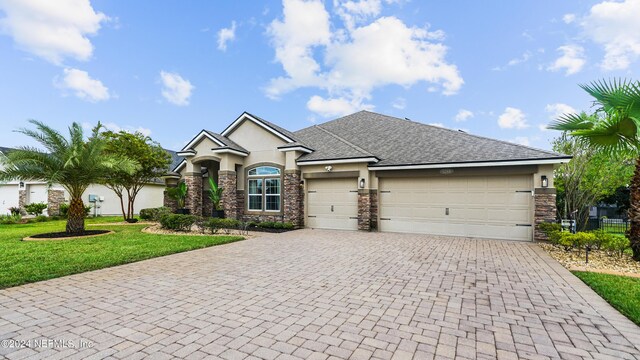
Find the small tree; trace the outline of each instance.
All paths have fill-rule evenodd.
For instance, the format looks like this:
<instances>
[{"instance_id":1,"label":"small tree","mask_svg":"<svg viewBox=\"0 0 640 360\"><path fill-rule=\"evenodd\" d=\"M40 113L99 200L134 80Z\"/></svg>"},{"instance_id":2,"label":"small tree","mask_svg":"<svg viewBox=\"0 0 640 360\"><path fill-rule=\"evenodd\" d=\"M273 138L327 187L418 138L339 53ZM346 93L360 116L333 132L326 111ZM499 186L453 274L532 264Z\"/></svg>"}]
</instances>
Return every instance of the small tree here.
<instances>
[{"instance_id":1,"label":"small tree","mask_svg":"<svg viewBox=\"0 0 640 360\"><path fill-rule=\"evenodd\" d=\"M106 140L106 152L118 156L127 157L140 164L133 173L122 171L115 172L106 183L107 187L114 191L120 200L122 215L125 220L133 218L134 214L134 206L136 198L140 191L148 184L157 179L165 173L171 161L171 158L167 151L149 137L137 132L132 134L124 131L117 132L107 131L100 134ZM125 193L127 198L126 210L124 197Z\"/></svg>"},{"instance_id":2,"label":"small tree","mask_svg":"<svg viewBox=\"0 0 640 360\"><path fill-rule=\"evenodd\" d=\"M633 156L635 160L635 167L634 174L630 180L630 207L628 214L630 221L630 227L627 233L630 240L634 260L640 261L640 81L617 81L610 82L602 81L580 86L593 97L596 108L597 117L588 117L576 114L565 114L548 128L567 132L590 148L609 155Z\"/></svg>"},{"instance_id":3,"label":"small tree","mask_svg":"<svg viewBox=\"0 0 640 360\"><path fill-rule=\"evenodd\" d=\"M218 186L214 180L210 177L209 178L209 194L208 192L209 198L213 205L214 210L221 210L220 205L221 197L224 190L224 188L218 187Z\"/></svg>"},{"instance_id":4,"label":"small tree","mask_svg":"<svg viewBox=\"0 0 640 360\"><path fill-rule=\"evenodd\" d=\"M572 155L573 159L568 163L560 165L555 171L555 185L558 192L558 211L561 217L566 218L573 217L583 228L589 216L589 206L595 205L599 200L614 193L618 187L626 185L633 173L633 159L619 155L612 159L609 155L598 152L574 138L563 134L553 141L553 150L562 153Z\"/></svg>"},{"instance_id":5,"label":"small tree","mask_svg":"<svg viewBox=\"0 0 640 360\"><path fill-rule=\"evenodd\" d=\"M136 164L129 159L111 154L105 153L106 142L99 134L101 127L100 123L94 128L89 138L85 140L82 128L79 123L73 123L69 128L69 138L65 138L57 131L39 121L30 120L31 124L35 125L36 130L23 129L17 131L32 138L41 144L47 151L43 151L32 147L24 146L10 152L5 157L0 157L0 161L4 167L0 172L0 181L23 180L45 181L50 184L58 183L70 194L70 203L66 228L67 233L80 234L84 232L84 224L85 214L82 196L90 184L106 182L114 171L134 172Z\"/></svg>"}]
</instances>

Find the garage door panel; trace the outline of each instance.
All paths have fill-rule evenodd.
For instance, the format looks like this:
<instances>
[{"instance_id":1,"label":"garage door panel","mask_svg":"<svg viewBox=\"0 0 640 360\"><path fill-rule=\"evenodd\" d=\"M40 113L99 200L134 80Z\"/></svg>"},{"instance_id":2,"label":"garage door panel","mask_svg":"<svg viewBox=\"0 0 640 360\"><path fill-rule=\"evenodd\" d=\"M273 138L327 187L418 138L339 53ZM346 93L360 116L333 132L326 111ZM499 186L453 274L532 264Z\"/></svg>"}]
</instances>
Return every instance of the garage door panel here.
<instances>
[{"instance_id":1,"label":"garage door panel","mask_svg":"<svg viewBox=\"0 0 640 360\"><path fill-rule=\"evenodd\" d=\"M532 240L531 226L516 226L532 224L532 175L513 175L507 176L423 178L383 178L380 182L380 230L385 231L410 232L447 235L522 240ZM450 215L444 215L448 207Z\"/></svg>"},{"instance_id":2,"label":"garage door panel","mask_svg":"<svg viewBox=\"0 0 640 360\"><path fill-rule=\"evenodd\" d=\"M357 179L327 179L317 180L308 180L307 205L307 213L306 226L313 228L333 229L346 230L357 230Z\"/></svg>"}]
</instances>

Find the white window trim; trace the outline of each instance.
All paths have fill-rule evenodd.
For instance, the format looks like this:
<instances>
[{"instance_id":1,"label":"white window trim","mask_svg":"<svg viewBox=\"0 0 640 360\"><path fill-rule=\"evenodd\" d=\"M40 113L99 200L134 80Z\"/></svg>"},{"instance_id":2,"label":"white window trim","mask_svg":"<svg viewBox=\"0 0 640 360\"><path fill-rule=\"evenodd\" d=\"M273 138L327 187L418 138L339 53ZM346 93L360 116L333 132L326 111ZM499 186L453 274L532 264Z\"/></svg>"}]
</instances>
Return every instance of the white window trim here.
<instances>
[{"instance_id":1,"label":"white window trim","mask_svg":"<svg viewBox=\"0 0 640 360\"><path fill-rule=\"evenodd\" d=\"M267 165L260 165L262 166L251 167L247 172L247 188L246 207L247 211L253 212L274 213L280 213L283 211L282 194L283 179L282 170L278 167ZM256 196L259 194L251 194L249 188L250 190L249 181L253 180L262 180L262 194L260 194L262 199L262 208L258 210L259 209L251 209L249 200L251 196ZM280 193L276 194L266 194L266 179L277 179L279 182ZM249 175L249 171L253 170L261 167L268 167L273 168L278 170L278 174L256 175ZM278 196L280 201L278 202L279 206L279 210L266 210L266 200L267 196Z\"/></svg>"}]
</instances>

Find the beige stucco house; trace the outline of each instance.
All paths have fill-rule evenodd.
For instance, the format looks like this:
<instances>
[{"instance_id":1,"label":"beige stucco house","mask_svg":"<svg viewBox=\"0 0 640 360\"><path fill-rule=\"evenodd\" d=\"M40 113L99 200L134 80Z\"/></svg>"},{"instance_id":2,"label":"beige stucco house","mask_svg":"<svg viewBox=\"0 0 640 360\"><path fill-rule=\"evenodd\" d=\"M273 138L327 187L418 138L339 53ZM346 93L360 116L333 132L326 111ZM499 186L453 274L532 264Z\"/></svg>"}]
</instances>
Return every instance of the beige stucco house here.
<instances>
[{"instance_id":1,"label":"beige stucco house","mask_svg":"<svg viewBox=\"0 0 640 360\"><path fill-rule=\"evenodd\" d=\"M174 186L180 181L185 181L189 189L186 207L196 214L210 214L212 209L207 197L206 177L212 177L224 188L222 206L229 218L286 221L310 228L421 233L529 241L542 237L535 225L544 221L554 221L556 214L555 190L553 186L553 168L559 164L570 160L568 156L365 111L361 111L332 121L291 132L256 116L245 112L220 133L202 130L177 154L185 158L164 178L168 186ZM165 205L176 207L171 200L165 196Z\"/></svg>"}]
</instances>

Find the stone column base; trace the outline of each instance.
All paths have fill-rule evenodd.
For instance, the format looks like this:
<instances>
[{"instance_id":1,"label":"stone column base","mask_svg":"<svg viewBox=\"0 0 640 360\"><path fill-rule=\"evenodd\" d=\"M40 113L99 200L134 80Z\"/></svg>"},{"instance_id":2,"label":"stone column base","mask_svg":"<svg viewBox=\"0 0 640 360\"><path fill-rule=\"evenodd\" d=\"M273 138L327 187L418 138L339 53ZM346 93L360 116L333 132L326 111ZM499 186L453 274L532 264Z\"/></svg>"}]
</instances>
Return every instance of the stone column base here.
<instances>
[{"instance_id":1,"label":"stone column base","mask_svg":"<svg viewBox=\"0 0 640 360\"><path fill-rule=\"evenodd\" d=\"M284 221L293 223L297 227L303 226L303 221L304 217L303 214L304 209L303 204L303 187L301 184L301 172L298 170L285 170L283 192L283 207Z\"/></svg>"},{"instance_id":2,"label":"stone column base","mask_svg":"<svg viewBox=\"0 0 640 360\"><path fill-rule=\"evenodd\" d=\"M239 212L238 211L237 196L238 198L237 189L237 175L235 171L223 170L218 172L218 186L224 189L221 198L221 206L225 213L225 217L229 218L238 219Z\"/></svg>"},{"instance_id":3,"label":"stone column base","mask_svg":"<svg viewBox=\"0 0 640 360\"><path fill-rule=\"evenodd\" d=\"M547 241L548 237L539 229L539 224L546 222L556 222L557 211L556 202L556 188L536 188L534 191L534 241Z\"/></svg>"},{"instance_id":4,"label":"stone column base","mask_svg":"<svg viewBox=\"0 0 640 360\"><path fill-rule=\"evenodd\" d=\"M65 202L64 194L64 190L56 190L48 189L48 216L56 216L60 215L60 205Z\"/></svg>"},{"instance_id":5,"label":"stone column base","mask_svg":"<svg viewBox=\"0 0 640 360\"><path fill-rule=\"evenodd\" d=\"M199 171L194 173L188 173L184 176L184 180L187 186L187 197L185 203L185 207L189 209L192 215L202 215L202 193L203 181L202 175Z\"/></svg>"}]
</instances>

